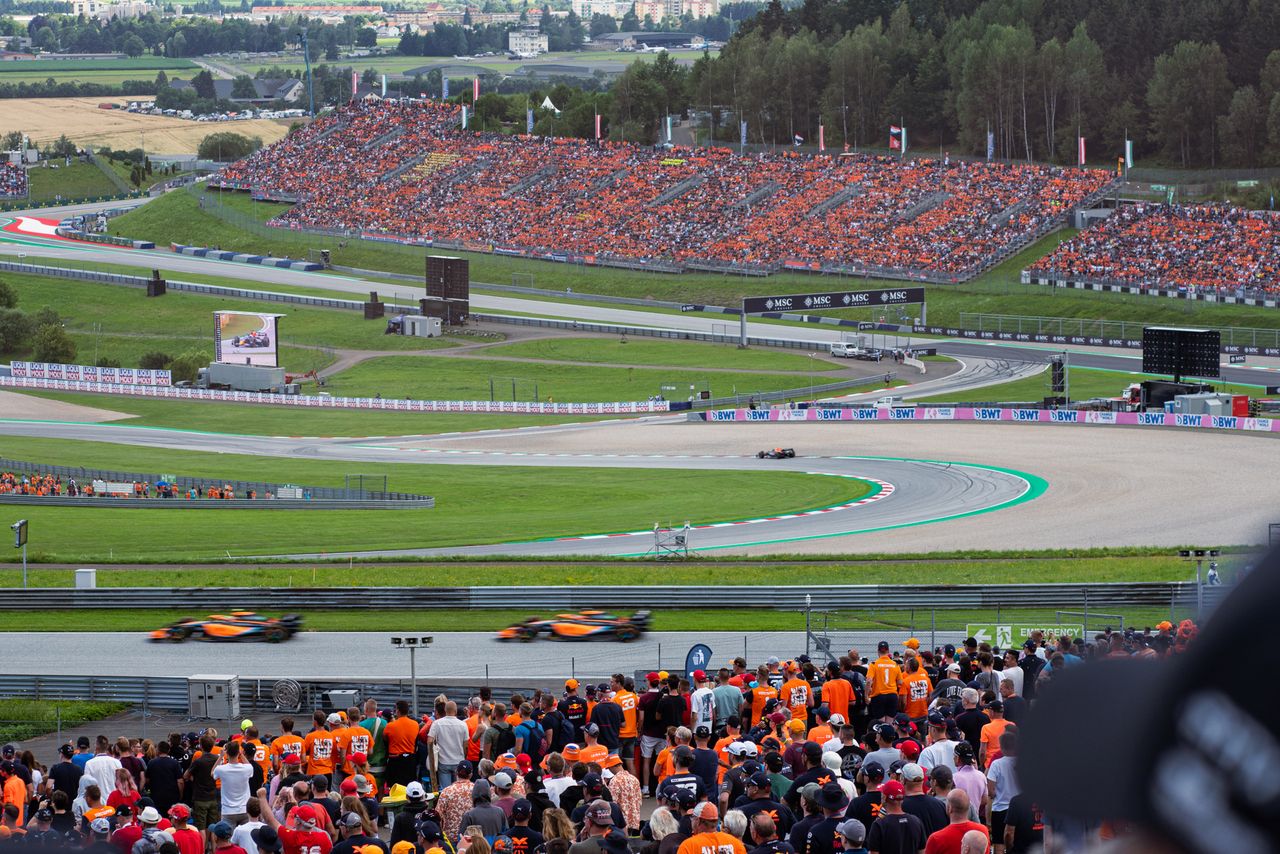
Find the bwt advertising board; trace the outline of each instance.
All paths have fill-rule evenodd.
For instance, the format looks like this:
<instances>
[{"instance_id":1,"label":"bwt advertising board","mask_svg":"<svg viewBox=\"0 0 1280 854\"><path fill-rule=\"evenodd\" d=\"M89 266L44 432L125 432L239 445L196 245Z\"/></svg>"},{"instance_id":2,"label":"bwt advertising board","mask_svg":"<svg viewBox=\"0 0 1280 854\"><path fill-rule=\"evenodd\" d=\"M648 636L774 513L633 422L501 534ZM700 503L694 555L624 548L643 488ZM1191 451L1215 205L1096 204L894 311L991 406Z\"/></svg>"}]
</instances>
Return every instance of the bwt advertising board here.
<instances>
[{"instance_id":1,"label":"bwt advertising board","mask_svg":"<svg viewBox=\"0 0 1280 854\"><path fill-rule=\"evenodd\" d=\"M243 364L266 367L278 367L278 319L284 315L226 311L219 311L215 313L215 361L220 363Z\"/></svg>"},{"instance_id":2,"label":"bwt advertising board","mask_svg":"<svg viewBox=\"0 0 1280 854\"><path fill-rule=\"evenodd\" d=\"M741 307L746 314L773 312L812 311L851 308L870 308L925 303L925 288L898 288L879 290L817 293L745 298Z\"/></svg>"}]
</instances>

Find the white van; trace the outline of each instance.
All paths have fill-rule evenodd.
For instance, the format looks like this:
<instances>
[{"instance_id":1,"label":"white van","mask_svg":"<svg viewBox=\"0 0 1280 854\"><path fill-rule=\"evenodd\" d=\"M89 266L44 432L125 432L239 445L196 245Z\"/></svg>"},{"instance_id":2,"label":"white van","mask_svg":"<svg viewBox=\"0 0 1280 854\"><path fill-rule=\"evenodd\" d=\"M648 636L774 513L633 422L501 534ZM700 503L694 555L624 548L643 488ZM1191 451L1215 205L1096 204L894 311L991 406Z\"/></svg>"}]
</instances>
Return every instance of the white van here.
<instances>
[{"instance_id":1,"label":"white van","mask_svg":"<svg viewBox=\"0 0 1280 854\"><path fill-rule=\"evenodd\" d=\"M830 344L830 355L834 357L845 358L860 358L867 355L868 351L854 344L845 342Z\"/></svg>"}]
</instances>

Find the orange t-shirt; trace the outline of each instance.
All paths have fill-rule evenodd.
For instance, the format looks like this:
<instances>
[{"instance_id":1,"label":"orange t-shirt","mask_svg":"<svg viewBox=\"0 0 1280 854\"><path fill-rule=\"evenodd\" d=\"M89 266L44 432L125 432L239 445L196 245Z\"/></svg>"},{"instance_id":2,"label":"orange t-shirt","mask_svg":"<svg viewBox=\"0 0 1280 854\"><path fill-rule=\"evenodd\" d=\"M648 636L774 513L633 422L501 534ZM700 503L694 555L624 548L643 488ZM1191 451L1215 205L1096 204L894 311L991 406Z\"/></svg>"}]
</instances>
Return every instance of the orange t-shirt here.
<instances>
[{"instance_id":1,"label":"orange t-shirt","mask_svg":"<svg viewBox=\"0 0 1280 854\"><path fill-rule=\"evenodd\" d=\"M388 756L397 756L415 753L419 727L417 723L410 717L406 716L392 720L385 726L384 733L386 739Z\"/></svg>"},{"instance_id":2,"label":"orange t-shirt","mask_svg":"<svg viewBox=\"0 0 1280 854\"><path fill-rule=\"evenodd\" d=\"M271 750L258 739L244 741L244 747L252 752L251 758L262 770L264 779L270 776L271 768Z\"/></svg>"},{"instance_id":3,"label":"orange t-shirt","mask_svg":"<svg viewBox=\"0 0 1280 854\"><path fill-rule=\"evenodd\" d=\"M304 742L302 738L293 733L289 733L280 736L273 740L270 749L271 756L277 759L283 764L285 755L289 754L302 756L304 748Z\"/></svg>"},{"instance_id":4,"label":"orange t-shirt","mask_svg":"<svg viewBox=\"0 0 1280 854\"><path fill-rule=\"evenodd\" d=\"M988 762L1000 754L999 739L1002 733L1009 727L1011 722L1002 718L993 720L981 728L980 737L980 743L986 747Z\"/></svg>"},{"instance_id":5,"label":"orange t-shirt","mask_svg":"<svg viewBox=\"0 0 1280 854\"><path fill-rule=\"evenodd\" d=\"M655 760L655 769L657 773L659 784L674 773L672 748L669 746L663 748L658 754Z\"/></svg>"},{"instance_id":6,"label":"orange t-shirt","mask_svg":"<svg viewBox=\"0 0 1280 854\"><path fill-rule=\"evenodd\" d=\"M306 762L306 774L311 775L322 774L329 775L334 771L336 741L333 733L325 730L317 730L307 734L304 738L304 755Z\"/></svg>"},{"instance_id":7,"label":"orange t-shirt","mask_svg":"<svg viewBox=\"0 0 1280 854\"><path fill-rule=\"evenodd\" d=\"M14 773L5 782L3 788L3 801L4 805L14 804L20 812L17 820L18 825L24 824L27 801L27 790L26 785L18 775Z\"/></svg>"},{"instance_id":8,"label":"orange t-shirt","mask_svg":"<svg viewBox=\"0 0 1280 854\"><path fill-rule=\"evenodd\" d=\"M343 771L348 775L354 774L354 769L350 760L350 755L356 753L364 753L367 759L372 747L372 734L365 728L357 724L349 727L345 730L345 739L342 743L344 754L344 760Z\"/></svg>"},{"instance_id":9,"label":"orange t-shirt","mask_svg":"<svg viewBox=\"0 0 1280 854\"><path fill-rule=\"evenodd\" d=\"M853 700L853 688L845 678L834 678L826 681L822 687L822 701L829 709L832 714L840 714L846 721L850 721L850 706Z\"/></svg>"},{"instance_id":10,"label":"orange t-shirt","mask_svg":"<svg viewBox=\"0 0 1280 854\"><path fill-rule=\"evenodd\" d=\"M614 699L623 711L623 723L619 731L620 738L634 738L638 737L637 714L637 707L638 699L635 693L623 690L616 693Z\"/></svg>"},{"instance_id":11,"label":"orange t-shirt","mask_svg":"<svg viewBox=\"0 0 1280 854\"><path fill-rule=\"evenodd\" d=\"M774 699L778 697L778 691L771 686L765 684L757 687L751 690L751 723L755 723L761 719L765 705L770 699Z\"/></svg>"},{"instance_id":12,"label":"orange t-shirt","mask_svg":"<svg viewBox=\"0 0 1280 854\"><path fill-rule=\"evenodd\" d=\"M812 688L808 682L798 678L794 678L783 684L780 694L781 702L790 708L793 719L799 719L803 720L807 717L810 699L812 695Z\"/></svg>"},{"instance_id":13,"label":"orange t-shirt","mask_svg":"<svg viewBox=\"0 0 1280 854\"><path fill-rule=\"evenodd\" d=\"M582 746L579 753L579 761L585 764L592 762L600 763L608 754L608 748L603 745L597 744L596 745Z\"/></svg>"},{"instance_id":14,"label":"orange t-shirt","mask_svg":"<svg viewBox=\"0 0 1280 854\"><path fill-rule=\"evenodd\" d=\"M726 736L717 741L714 748L719 757L718 781L722 782L730 760L727 749L728 745L739 739L739 736Z\"/></svg>"},{"instance_id":15,"label":"orange t-shirt","mask_svg":"<svg viewBox=\"0 0 1280 854\"><path fill-rule=\"evenodd\" d=\"M835 736L832 728L826 724L819 724L807 732L806 740L815 742L821 745Z\"/></svg>"},{"instance_id":16,"label":"orange t-shirt","mask_svg":"<svg viewBox=\"0 0 1280 854\"><path fill-rule=\"evenodd\" d=\"M922 669L903 677L903 687L902 694L904 701L904 712L913 719L925 718L928 714L929 697L932 691L932 684L926 672Z\"/></svg>"},{"instance_id":17,"label":"orange t-shirt","mask_svg":"<svg viewBox=\"0 0 1280 854\"><path fill-rule=\"evenodd\" d=\"M900 687L903 683L903 674L898 665L888 656L882 656L870 665L869 672L870 682L869 697L874 697L886 694L898 694Z\"/></svg>"}]
</instances>

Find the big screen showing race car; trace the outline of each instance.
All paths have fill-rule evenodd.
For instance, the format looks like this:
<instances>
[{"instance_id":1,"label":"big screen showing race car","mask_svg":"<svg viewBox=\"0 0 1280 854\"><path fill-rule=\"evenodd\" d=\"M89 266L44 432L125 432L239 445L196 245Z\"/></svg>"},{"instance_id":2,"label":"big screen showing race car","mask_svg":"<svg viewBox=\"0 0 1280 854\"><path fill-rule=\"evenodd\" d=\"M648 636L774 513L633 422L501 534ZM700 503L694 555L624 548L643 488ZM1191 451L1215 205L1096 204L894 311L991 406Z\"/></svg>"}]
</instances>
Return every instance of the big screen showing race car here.
<instances>
[{"instance_id":1,"label":"big screen showing race car","mask_svg":"<svg viewBox=\"0 0 1280 854\"><path fill-rule=\"evenodd\" d=\"M278 367L278 319L283 315L225 311L217 311L215 315L215 361L223 363L244 364L267 367Z\"/></svg>"}]
</instances>

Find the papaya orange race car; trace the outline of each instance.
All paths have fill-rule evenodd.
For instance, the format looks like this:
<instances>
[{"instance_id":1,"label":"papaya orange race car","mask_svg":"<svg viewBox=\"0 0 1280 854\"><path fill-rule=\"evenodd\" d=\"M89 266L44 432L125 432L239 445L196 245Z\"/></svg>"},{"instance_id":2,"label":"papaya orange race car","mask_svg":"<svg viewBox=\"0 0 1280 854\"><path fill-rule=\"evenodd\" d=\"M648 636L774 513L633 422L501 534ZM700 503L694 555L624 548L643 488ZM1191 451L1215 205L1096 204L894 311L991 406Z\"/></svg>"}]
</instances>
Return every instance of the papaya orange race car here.
<instances>
[{"instance_id":1,"label":"papaya orange race car","mask_svg":"<svg viewBox=\"0 0 1280 854\"><path fill-rule=\"evenodd\" d=\"M561 614L549 619L531 617L522 622L501 630L497 636L497 640L529 642L544 634L554 640L613 640L628 642L641 638L648 627L651 615L647 610L637 611L627 618L596 610L584 610L576 613Z\"/></svg>"},{"instance_id":2,"label":"papaya orange race car","mask_svg":"<svg viewBox=\"0 0 1280 854\"><path fill-rule=\"evenodd\" d=\"M270 643L277 643L291 638L302 626L302 617L295 614L287 614L277 618L268 617L249 611L233 611L226 615L211 615L203 619L185 618L151 632L149 637L153 641L181 642L190 638L199 638L212 641L236 641L263 640Z\"/></svg>"}]
</instances>

